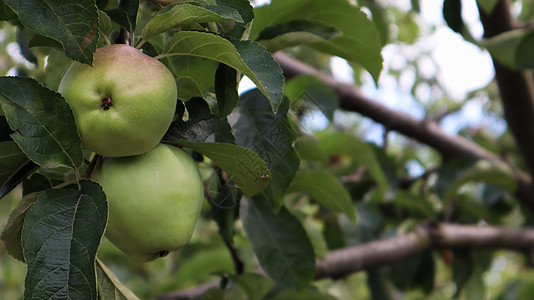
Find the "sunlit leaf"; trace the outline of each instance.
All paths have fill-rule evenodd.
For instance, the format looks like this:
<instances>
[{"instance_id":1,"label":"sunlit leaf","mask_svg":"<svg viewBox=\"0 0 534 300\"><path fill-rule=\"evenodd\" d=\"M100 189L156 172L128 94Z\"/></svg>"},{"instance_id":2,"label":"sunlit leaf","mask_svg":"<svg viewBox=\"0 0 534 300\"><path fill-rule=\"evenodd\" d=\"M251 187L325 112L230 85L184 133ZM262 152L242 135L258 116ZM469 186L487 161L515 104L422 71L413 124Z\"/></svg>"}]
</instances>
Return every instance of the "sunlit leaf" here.
<instances>
[{"instance_id":1,"label":"sunlit leaf","mask_svg":"<svg viewBox=\"0 0 534 300\"><path fill-rule=\"evenodd\" d=\"M269 99L272 103L272 107L276 111L280 103L280 97L282 96L283 80L281 69L271 56L260 46L254 46L249 42L238 43L239 50L231 43L227 40L214 34L200 32L186 31L180 31L172 36L167 42L160 56L160 58L178 55L186 55L199 57L216 61L227 65L235 69L250 78Z\"/></svg>"}]
</instances>

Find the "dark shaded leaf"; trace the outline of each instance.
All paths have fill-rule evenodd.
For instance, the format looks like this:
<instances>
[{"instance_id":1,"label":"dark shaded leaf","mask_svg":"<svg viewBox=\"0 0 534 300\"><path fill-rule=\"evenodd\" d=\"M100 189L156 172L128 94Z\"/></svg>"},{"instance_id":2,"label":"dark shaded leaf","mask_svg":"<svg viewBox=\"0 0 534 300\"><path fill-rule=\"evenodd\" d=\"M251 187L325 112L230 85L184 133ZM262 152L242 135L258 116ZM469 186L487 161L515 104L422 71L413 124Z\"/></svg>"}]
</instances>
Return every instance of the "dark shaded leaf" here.
<instances>
[{"instance_id":1,"label":"dark shaded leaf","mask_svg":"<svg viewBox=\"0 0 534 300\"><path fill-rule=\"evenodd\" d=\"M221 119L216 115L211 113L209 106L202 98L193 98L185 103L189 117L188 121L183 121L180 116L177 121L173 122L162 140L172 142L179 140L182 140L194 142L215 142L234 143L235 141L231 131L231 128L226 119ZM180 103L178 103L178 115L181 116L180 111L183 112L180 108Z\"/></svg>"},{"instance_id":2,"label":"dark shaded leaf","mask_svg":"<svg viewBox=\"0 0 534 300\"><path fill-rule=\"evenodd\" d=\"M111 10L106 12L111 19L122 27L126 29L132 34L136 28L137 16L139 5L139 0L120 0L118 8Z\"/></svg>"},{"instance_id":3,"label":"dark shaded leaf","mask_svg":"<svg viewBox=\"0 0 534 300\"><path fill-rule=\"evenodd\" d=\"M26 29L22 27L18 27L17 30L16 37L17 43L20 49L20 52L25 59L29 62L35 64L37 64L37 59L34 54L33 54L29 48L27 39L26 34Z\"/></svg>"},{"instance_id":4,"label":"dark shaded leaf","mask_svg":"<svg viewBox=\"0 0 534 300\"><path fill-rule=\"evenodd\" d=\"M461 13L462 11L462 5L461 0L444 0L443 5L443 16L448 26L454 31L460 33L464 29L464 24Z\"/></svg>"},{"instance_id":5,"label":"dark shaded leaf","mask_svg":"<svg viewBox=\"0 0 534 300\"><path fill-rule=\"evenodd\" d=\"M72 111L61 95L42 86L33 79L17 77L0 77L0 103L11 129L15 131L11 136L28 157L33 161L43 167L50 168L61 166L77 168L82 164L83 156L80 140Z\"/></svg>"},{"instance_id":6,"label":"dark shaded leaf","mask_svg":"<svg viewBox=\"0 0 534 300\"><path fill-rule=\"evenodd\" d=\"M27 213L22 231L22 243L25 257L28 267L25 283L25 290L24 297L30 299L34 298L47 299L51 298L66 299L97 299L97 291L95 263L96 254L107 223L107 204L105 195L98 183L86 180L80 181L81 191L73 190L47 190L39 196L37 201Z\"/></svg>"},{"instance_id":7,"label":"dark shaded leaf","mask_svg":"<svg viewBox=\"0 0 534 300\"><path fill-rule=\"evenodd\" d=\"M239 97L237 87L237 71L234 69L223 64L219 64L216 72L215 79L215 90L217 101L218 112L219 116L223 118L230 114L236 105L238 101Z\"/></svg>"},{"instance_id":8,"label":"dark shaded leaf","mask_svg":"<svg viewBox=\"0 0 534 300\"><path fill-rule=\"evenodd\" d=\"M313 279L315 267L315 260L314 251L306 232L297 218L290 213L285 207L281 207L276 214L272 212L266 202L264 197L258 196L253 200L248 200L242 201L240 214L243 224L245 230L260 264L267 274L272 278L281 286L292 289L302 288L308 285Z\"/></svg>"},{"instance_id":9,"label":"dark shaded leaf","mask_svg":"<svg viewBox=\"0 0 534 300\"><path fill-rule=\"evenodd\" d=\"M389 282L387 282L383 273L380 269L371 270L367 271L367 282L369 286L371 293L371 300L391 300L392 298L390 291L390 286Z\"/></svg>"},{"instance_id":10,"label":"dark shaded leaf","mask_svg":"<svg viewBox=\"0 0 534 300\"><path fill-rule=\"evenodd\" d=\"M455 295L458 296L471 277L473 273L474 267L474 261L470 251L466 250L455 250L453 253L453 261L452 268L453 274L452 278L456 285L457 289Z\"/></svg>"},{"instance_id":11,"label":"dark shaded leaf","mask_svg":"<svg viewBox=\"0 0 534 300\"><path fill-rule=\"evenodd\" d=\"M22 245L22 239L21 239L24 220L29 209L33 206L41 192L37 192L28 195L22 198L22 199L17 206L11 213L5 226L0 237L3 242L8 254L20 261L25 262Z\"/></svg>"},{"instance_id":12,"label":"dark shaded leaf","mask_svg":"<svg viewBox=\"0 0 534 300\"><path fill-rule=\"evenodd\" d=\"M0 142L8 141L12 141L11 137L10 136L13 132L9 126L9 125L6 118L5 118L2 113L2 116L0 116ZM0 105L0 109L1 111L1 107Z\"/></svg>"},{"instance_id":13,"label":"dark shaded leaf","mask_svg":"<svg viewBox=\"0 0 534 300\"><path fill-rule=\"evenodd\" d=\"M39 192L52 188L52 183L49 178L43 175L38 173L33 173L30 178L27 178L23 180L22 185L22 195L24 196L28 195L32 193Z\"/></svg>"},{"instance_id":14,"label":"dark shaded leaf","mask_svg":"<svg viewBox=\"0 0 534 300\"><path fill-rule=\"evenodd\" d=\"M23 25L35 32L58 41L63 45L66 55L72 59L85 63L91 64L93 53L95 52L98 39L98 19L97 8L94 1L90 0L70 1L66 0L50 1L33 1L3 0L7 5L17 13L19 19Z\"/></svg>"},{"instance_id":15,"label":"dark shaded leaf","mask_svg":"<svg viewBox=\"0 0 534 300\"><path fill-rule=\"evenodd\" d=\"M0 188L2 188L12 176L24 166L29 161L27 157L20 149L15 142L11 141L6 141L4 142L0 142Z\"/></svg>"},{"instance_id":16,"label":"dark shaded leaf","mask_svg":"<svg viewBox=\"0 0 534 300\"><path fill-rule=\"evenodd\" d=\"M285 98L281 105L279 110L276 115L272 113L270 105L266 98L256 88L242 95L240 99L237 107L234 111L237 120L233 127L235 137L237 144L256 152L266 163L271 172L271 183L264 192L265 197L271 206L275 209L281 206L284 195L299 166L300 162L298 155L292 146L297 136L289 121L288 117L289 101Z\"/></svg>"},{"instance_id":17,"label":"dark shaded leaf","mask_svg":"<svg viewBox=\"0 0 534 300\"><path fill-rule=\"evenodd\" d=\"M0 199L7 195L11 191L20 184L23 180L25 178L39 168L39 166L28 160L23 166L10 176L10 177L3 185L0 190Z\"/></svg>"},{"instance_id":18,"label":"dark shaded leaf","mask_svg":"<svg viewBox=\"0 0 534 300\"><path fill-rule=\"evenodd\" d=\"M254 16L254 10L249 0L217 0L216 3L220 6L224 6L232 8L239 12L243 22L236 22L231 32L224 33L225 35L230 37L236 40L240 40L243 38L247 38L247 36L243 36L247 31Z\"/></svg>"},{"instance_id":19,"label":"dark shaded leaf","mask_svg":"<svg viewBox=\"0 0 534 300\"><path fill-rule=\"evenodd\" d=\"M1 1L0 2L0 21L6 21L15 20L17 19L17 15L11 8Z\"/></svg>"}]
</instances>

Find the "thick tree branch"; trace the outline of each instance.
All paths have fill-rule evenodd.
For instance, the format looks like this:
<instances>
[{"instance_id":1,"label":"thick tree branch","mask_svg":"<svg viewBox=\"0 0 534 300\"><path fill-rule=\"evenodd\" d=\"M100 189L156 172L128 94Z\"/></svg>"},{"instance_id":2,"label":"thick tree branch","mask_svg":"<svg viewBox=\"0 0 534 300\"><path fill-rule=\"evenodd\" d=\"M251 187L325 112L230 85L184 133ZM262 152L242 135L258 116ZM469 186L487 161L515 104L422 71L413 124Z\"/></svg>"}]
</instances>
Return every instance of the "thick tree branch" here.
<instances>
[{"instance_id":1,"label":"thick tree branch","mask_svg":"<svg viewBox=\"0 0 534 300\"><path fill-rule=\"evenodd\" d=\"M478 157L493 160L501 160L501 158L464 138L446 133L435 123L416 119L407 114L389 108L363 95L355 85L338 82L332 77L282 53L277 53L273 56L280 64L287 79L300 75L313 75L335 90L339 98L339 106L345 110L359 113L383 125L389 130L394 130L417 140L434 148L446 158L462 156ZM519 169L514 169L515 174L518 184L516 195L521 202L534 210L534 189L530 177Z\"/></svg>"},{"instance_id":2,"label":"thick tree branch","mask_svg":"<svg viewBox=\"0 0 534 300\"><path fill-rule=\"evenodd\" d=\"M497 83L499 88L504 110L504 116L511 131L514 136L530 174L534 174L534 83L531 71L525 71L513 70L501 64L493 59ZM516 20L512 18L508 0L499 0L491 14L487 14L482 8L479 8L480 16L485 32L484 36L487 38L509 31L517 27Z\"/></svg>"},{"instance_id":3,"label":"thick tree branch","mask_svg":"<svg viewBox=\"0 0 534 300\"><path fill-rule=\"evenodd\" d=\"M441 223L427 222L420 226L410 233L329 252L324 261L317 261L315 279L330 278L340 278L359 271L372 269L400 261L432 248L437 249L451 249L460 248L475 249L508 249L532 254L534 249L534 229L498 227L486 226L482 227ZM155 300L197 299L209 288L217 286L217 282L212 282L189 289L174 292L154 298Z\"/></svg>"}]
</instances>

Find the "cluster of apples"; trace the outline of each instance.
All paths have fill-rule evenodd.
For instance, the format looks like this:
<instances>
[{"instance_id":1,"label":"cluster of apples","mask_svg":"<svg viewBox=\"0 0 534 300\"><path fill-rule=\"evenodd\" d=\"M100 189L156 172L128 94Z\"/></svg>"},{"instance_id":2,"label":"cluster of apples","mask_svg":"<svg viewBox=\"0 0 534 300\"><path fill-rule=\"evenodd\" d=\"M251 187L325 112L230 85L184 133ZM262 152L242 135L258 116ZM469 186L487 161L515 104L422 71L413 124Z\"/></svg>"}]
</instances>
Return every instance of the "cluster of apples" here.
<instances>
[{"instance_id":1,"label":"cluster of apples","mask_svg":"<svg viewBox=\"0 0 534 300\"><path fill-rule=\"evenodd\" d=\"M173 120L177 99L176 83L173 74L159 61L128 45L117 44L97 49L93 59L93 66L75 62L69 67L61 81L58 90L69 104L73 112L84 148L105 157L95 179L103 188L108 200L109 212L106 236L111 242L134 260L146 262L166 255L187 243L192 235L203 199L203 186L198 167L189 154L174 146L159 143Z\"/></svg>"}]
</instances>

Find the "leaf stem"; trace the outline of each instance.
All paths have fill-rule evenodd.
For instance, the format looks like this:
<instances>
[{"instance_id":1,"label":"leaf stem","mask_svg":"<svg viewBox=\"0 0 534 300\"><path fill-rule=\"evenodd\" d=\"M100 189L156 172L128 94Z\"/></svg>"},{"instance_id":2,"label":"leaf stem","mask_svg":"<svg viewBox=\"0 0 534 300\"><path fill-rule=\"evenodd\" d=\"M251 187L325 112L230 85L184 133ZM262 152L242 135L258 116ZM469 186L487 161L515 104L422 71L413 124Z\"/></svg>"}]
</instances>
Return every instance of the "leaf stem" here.
<instances>
[{"instance_id":1,"label":"leaf stem","mask_svg":"<svg viewBox=\"0 0 534 300\"><path fill-rule=\"evenodd\" d=\"M99 31L101 35L104 39L106 44L109 46L111 45L111 43L107 35L99 29Z\"/></svg>"},{"instance_id":2,"label":"leaf stem","mask_svg":"<svg viewBox=\"0 0 534 300\"><path fill-rule=\"evenodd\" d=\"M148 40L142 39L135 48L139 50L147 41Z\"/></svg>"}]
</instances>

